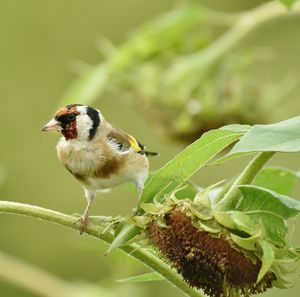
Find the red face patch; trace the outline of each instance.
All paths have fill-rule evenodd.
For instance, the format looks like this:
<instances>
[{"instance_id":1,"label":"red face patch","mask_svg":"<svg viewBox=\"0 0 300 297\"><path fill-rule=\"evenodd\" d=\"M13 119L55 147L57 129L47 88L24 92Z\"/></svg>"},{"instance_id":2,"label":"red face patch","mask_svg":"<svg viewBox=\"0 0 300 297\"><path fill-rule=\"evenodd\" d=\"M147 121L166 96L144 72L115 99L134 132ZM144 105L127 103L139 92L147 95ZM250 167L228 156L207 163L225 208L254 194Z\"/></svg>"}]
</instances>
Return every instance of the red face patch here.
<instances>
[{"instance_id":1,"label":"red face patch","mask_svg":"<svg viewBox=\"0 0 300 297\"><path fill-rule=\"evenodd\" d=\"M76 116L80 114L80 113L77 109L76 105L69 105L67 106L62 108L57 111L55 115L55 119L59 122L60 122L62 130L61 131L66 140L77 138L77 137Z\"/></svg>"},{"instance_id":2,"label":"red face patch","mask_svg":"<svg viewBox=\"0 0 300 297\"><path fill-rule=\"evenodd\" d=\"M79 115L80 114L77 109L77 106L75 105L71 105L61 108L56 112L55 117L56 118L60 118L60 117L68 115L73 113L77 115Z\"/></svg>"},{"instance_id":3,"label":"red face patch","mask_svg":"<svg viewBox=\"0 0 300 297\"><path fill-rule=\"evenodd\" d=\"M62 131L61 131L66 140L73 139L77 138L77 132L76 121L72 122L69 126L68 125L66 129L62 129Z\"/></svg>"}]
</instances>

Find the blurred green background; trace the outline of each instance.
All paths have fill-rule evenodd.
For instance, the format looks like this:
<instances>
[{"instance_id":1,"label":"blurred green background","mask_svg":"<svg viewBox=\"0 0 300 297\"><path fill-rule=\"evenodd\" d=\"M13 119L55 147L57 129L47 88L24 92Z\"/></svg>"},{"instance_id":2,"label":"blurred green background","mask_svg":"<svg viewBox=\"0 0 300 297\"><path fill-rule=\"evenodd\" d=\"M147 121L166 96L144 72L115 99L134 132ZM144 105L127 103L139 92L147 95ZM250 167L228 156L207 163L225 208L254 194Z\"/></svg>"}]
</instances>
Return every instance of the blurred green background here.
<instances>
[{"instance_id":1,"label":"blurred green background","mask_svg":"<svg viewBox=\"0 0 300 297\"><path fill-rule=\"evenodd\" d=\"M97 42L103 35L117 45L125 41L131 32L155 16L173 8L178 1L98 0L81 1L77 0L44 1L32 0L0 0L0 98L1 102L0 115L1 154L0 163L5 179L0 188L0 199L34 204L72 214L82 212L86 202L80 184L60 165L54 148L59 135L43 135L40 128L50 119L57 108L62 95L75 76L72 66L77 59L90 64L97 64L102 58L97 48ZM102 257L107 247L103 244L88 237L52 224L27 218L0 215L0 250L52 273L67 281L89 287L98 296L184 296L165 282L135 284L131 285L115 282L117 280L148 271L142 265L117 251L106 257ZM276 81L283 79L291 73L298 78L300 77L300 40L299 36L300 16L269 23L250 34L237 48L255 46L270 48L276 52L276 59L268 65L271 74L270 79ZM151 150L160 151L160 156L151 160L151 169L157 169L184 148L184 144L172 141L153 130L152 122L146 119L136 104L129 103L118 97L101 96L94 104L105 116L108 120L134 135ZM136 195L127 184L114 189L111 193L99 195L90 213L96 215L127 215L136 203ZM200 185L206 186L219 180L233 175L243 168L247 160L240 160L217 167L205 168L192 179ZM282 106L278 107L269 106L269 113L277 113L277 120L299 115L299 98L300 86L298 85L282 100ZM226 1L200 1L210 7L229 12L251 9L264 1ZM5 281L0 278L0 296L10 297L22 297L37 296ZM300 166L299 155L278 155L270 163L298 170ZM300 287L298 284L288 291L270 290L264 296L281 296L288 293L290 297L298 295ZM264 68L258 64L258 73L264 74ZM0 270L4 268L0 261Z\"/></svg>"}]
</instances>

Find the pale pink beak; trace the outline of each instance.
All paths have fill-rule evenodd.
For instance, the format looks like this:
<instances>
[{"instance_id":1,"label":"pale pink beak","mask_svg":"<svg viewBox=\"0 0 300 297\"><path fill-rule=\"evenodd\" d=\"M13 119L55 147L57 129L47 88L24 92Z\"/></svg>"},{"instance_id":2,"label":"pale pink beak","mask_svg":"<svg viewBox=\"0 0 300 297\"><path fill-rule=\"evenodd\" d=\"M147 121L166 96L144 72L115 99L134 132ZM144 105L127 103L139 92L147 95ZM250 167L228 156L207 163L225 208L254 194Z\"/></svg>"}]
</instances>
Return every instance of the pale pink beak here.
<instances>
[{"instance_id":1,"label":"pale pink beak","mask_svg":"<svg viewBox=\"0 0 300 297\"><path fill-rule=\"evenodd\" d=\"M53 131L57 131L60 132L61 130L61 124L57 121L54 119L50 120L42 129L43 132Z\"/></svg>"}]
</instances>

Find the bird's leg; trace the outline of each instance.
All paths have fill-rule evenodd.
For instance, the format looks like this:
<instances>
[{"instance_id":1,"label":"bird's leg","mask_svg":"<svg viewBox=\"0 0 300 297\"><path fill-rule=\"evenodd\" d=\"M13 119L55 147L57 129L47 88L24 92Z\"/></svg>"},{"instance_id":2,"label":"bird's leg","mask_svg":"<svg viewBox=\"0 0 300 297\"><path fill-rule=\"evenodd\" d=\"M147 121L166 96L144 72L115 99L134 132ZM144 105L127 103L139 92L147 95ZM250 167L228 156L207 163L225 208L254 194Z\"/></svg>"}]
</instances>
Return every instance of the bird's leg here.
<instances>
[{"instance_id":1,"label":"bird's leg","mask_svg":"<svg viewBox=\"0 0 300 297\"><path fill-rule=\"evenodd\" d=\"M80 218L75 221L75 223L80 223L80 228L79 230L81 235L84 232L88 233L87 227L88 227L89 220L89 216L88 213L94 199L95 195L95 191L90 191L92 190L85 189L85 194L88 202L85 210L83 214Z\"/></svg>"},{"instance_id":2,"label":"bird's leg","mask_svg":"<svg viewBox=\"0 0 300 297\"><path fill-rule=\"evenodd\" d=\"M92 203L92 201L89 201L85 210L83 214L79 219L79 220L76 221L79 222L80 222L80 234L84 233L82 232L87 232L88 234L87 226L88 228L89 218L88 212L90 207Z\"/></svg>"},{"instance_id":3,"label":"bird's leg","mask_svg":"<svg viewBox=\"0 0 300 297\"><path fill-rule=\"evenodd\" d=\"M137 185L138 197L138 202L139 204L139 200L140 201L144 186L143 185L139 185L138 187ZM138 214L138 206L137 204L137 207L133 208L133 214L136 215Z\"/></svg>"},{"instance_id":4,"label":"bird's leg","mask_svg":"<svg viewBox=\"0 0 300 297\"><path fill-rule=\"evenodd\" d=\"M138 201L139 203L143 190L144 187L143 186L139 186L137 187L138 195Z\"/></svg>"},{"instance_id":5,"label":"bird's leg","mask_svg":"<svg viewBox=\"0 0 300 297\"><path fill-rule=\"evenodd\" d=\"M141 196L143 191L144 185L140 183L135 183L138 193L138 203L139 203ZM138 204L137 206L137 207L133 208L131 213L126 217L129 218L130 218L137 215L138 213Z\"/></svg>"}]
</instances>

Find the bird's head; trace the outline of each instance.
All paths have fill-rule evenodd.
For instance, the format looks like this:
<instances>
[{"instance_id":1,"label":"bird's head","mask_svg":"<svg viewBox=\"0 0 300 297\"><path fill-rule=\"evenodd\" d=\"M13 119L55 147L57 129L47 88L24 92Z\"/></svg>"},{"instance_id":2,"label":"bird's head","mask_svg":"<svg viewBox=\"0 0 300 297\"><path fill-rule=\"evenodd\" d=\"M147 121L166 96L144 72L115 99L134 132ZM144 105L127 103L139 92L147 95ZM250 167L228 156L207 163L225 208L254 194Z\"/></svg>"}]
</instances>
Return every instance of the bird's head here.
<instances>
[{"instance_id":1,"label":"bird's head","mask_svg":"<svg viewBox=\"0 0 300 297\"><path fill-rule=\"evenodd\" d=\"M58 110L55 114L54 118L49 121L41 130L45 132L50 131L57 131L62 133L66 140L75 139L85 141L93 139L101 122L101 113L97 110L93 108L86 105L76 104L72 104L64 107Z\"/></svg>"}]
</instances>

